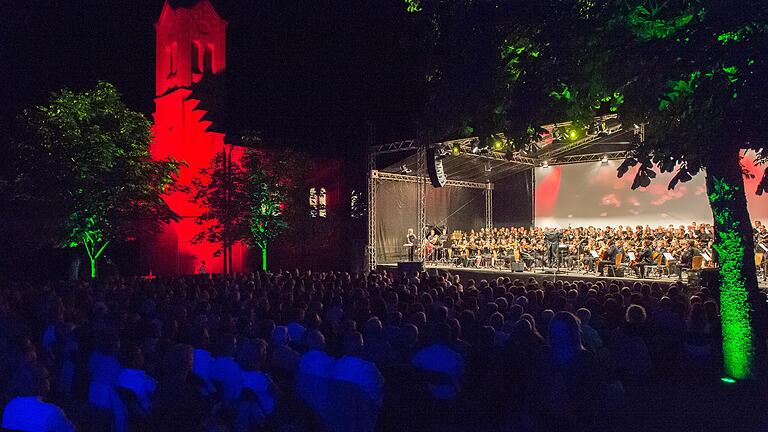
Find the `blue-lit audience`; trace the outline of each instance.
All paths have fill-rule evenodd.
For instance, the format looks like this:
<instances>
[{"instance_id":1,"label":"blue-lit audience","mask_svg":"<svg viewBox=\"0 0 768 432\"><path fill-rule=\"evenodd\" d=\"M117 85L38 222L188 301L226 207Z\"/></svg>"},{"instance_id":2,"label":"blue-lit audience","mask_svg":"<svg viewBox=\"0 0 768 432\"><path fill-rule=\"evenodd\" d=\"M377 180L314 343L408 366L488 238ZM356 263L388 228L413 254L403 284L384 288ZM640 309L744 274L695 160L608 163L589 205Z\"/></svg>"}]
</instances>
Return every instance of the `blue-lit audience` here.
<instances>
[{"instance_id":1,"label":"blue-lit audience","mask_svg":"<svg viewBox=\"0 0 768 432\"><path fill-rule=\"evenodd\" d=\"M383 272L360 275L336 272L317 273L296 271L226 276L206 275L179 278L121 279L38 285L7 285L0 288L0 385L3 429L39 431L104 430L129 431L251 431L280 430L311 431L444 430L449 423L459 430L523 430L528 431L597 430L656 377L673 375L702 378L718 371L720 327L717 303L705 287L691 296L681 286L607 281L585 282L520 280L508 278L463 281L457 275L417 273L400 275Z\"/></svg>"}]
</instances>

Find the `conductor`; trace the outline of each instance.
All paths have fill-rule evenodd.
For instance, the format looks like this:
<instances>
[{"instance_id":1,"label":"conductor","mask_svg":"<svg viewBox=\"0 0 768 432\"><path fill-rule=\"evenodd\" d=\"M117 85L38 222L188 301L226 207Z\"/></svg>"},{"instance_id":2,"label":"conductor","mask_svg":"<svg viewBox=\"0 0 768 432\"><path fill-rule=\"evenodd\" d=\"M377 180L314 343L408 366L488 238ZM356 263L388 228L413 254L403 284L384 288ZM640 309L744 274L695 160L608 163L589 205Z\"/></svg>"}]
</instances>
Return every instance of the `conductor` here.
<instances>
[{"instance_id":1,"label":"conductor","mask_svg":"<svg viewBox=\"0 0 768 432\"><path fill-rule=\"evenodd\" d=\"M549 267L554 267L556 263L559 264L559 245L562 237L562 233L558 230L551 227L545 235L545 239L547 243L547 259Z\"/></svg>"}]
</instances>

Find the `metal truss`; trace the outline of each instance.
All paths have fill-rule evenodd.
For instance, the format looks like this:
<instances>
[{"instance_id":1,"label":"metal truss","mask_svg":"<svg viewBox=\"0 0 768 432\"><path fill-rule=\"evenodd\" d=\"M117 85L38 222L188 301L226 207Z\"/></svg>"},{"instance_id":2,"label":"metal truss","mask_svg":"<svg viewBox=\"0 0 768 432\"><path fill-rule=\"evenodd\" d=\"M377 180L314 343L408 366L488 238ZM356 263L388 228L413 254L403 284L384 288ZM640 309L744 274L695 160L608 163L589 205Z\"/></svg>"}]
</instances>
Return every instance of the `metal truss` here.
<instances>
[{"instance_id":1,"label":"metal truss","mask_svg":"<svg viewBox=\"0 0 768 432\"><path fill-rule=\"evenodd\" d=\"M386 154L412 150L417 150L419 147L415 138L407 140L384 144L372 146L371 145L369 155L376 156Z\"/></svg>"},{"instance_id":2,"label":"metal truss","mask_svg":"<svg viewBox=\"0 0 768 432\"><path fill-rule=\"evenodd\" d=\"M486 230L490 230L493 225L493 184L488 181L485 191L484 190L486 209L485 207L486 215L486 225L485 223Z\"/></svg>"},{"instance_id":3,"label":"metal truss","mask_svg":"<svg viewBox=\"0 0 768 432\"><path fill-rule=\"evenodd\" d=\"M419 181L418 176L413 175L399 174L382 171L373 171L373 177L380 180L389 181L396 181L412 183L418 183ZM486 189L489 187L493 190L493 183L483 183L466 181L456 180L448 180L444 186L445 187L459 187L481 189ZM424 178L425 182L427 180L425 176Z\"/></svg>"},{"instance_id":4,"label":"metal truss","mask_svg":"<svg viewBox=\"0 0 768 432\"><path fill-rule=\"evenodd\" d=\"M425 140L419 140L419 146L417 150L416 178L417 180L417 234L419 248L425 243L426 235L424 231L426 224L426 149ZM427 259L423 251L419 254L422 264Z\"/></svg>"},{"instance_id":5,"label":"metal truss","mask_svg":"<svg viewBox=\"0 0 768 432\"><path fill-rule=\"evenodd\" d=\"M367 245L367 250L366 271L370 272L377 268L377 254L376 250L377 246L376 225L376 217L377 213L376 198L379 180L376 174L375 156L372 153L369 157L368 195L368 227L367 234L368 238Z\"/></svg>"},{"instance_id":6,"label":"metal truss","mask_svg":"<svg viewBox=\"0 0 768 432\"><path fill-rule=\"evenodd\" d=\"M471 138L466 138L442 142L437 144L451 148L457 144L461 150L461 152L469 156L506 162L513 162L519 164L531 166L535 166L537 161L536 159L522 155L520 152L514 152L508 156L506 152L500 152L489 149L481 153L476 153L471 150L479 145L479 137L469 137Z\"/></svg>"},{"instance_id":7,"label":"metal truss","mask_svg":"<svg viewBox=\"0 0 768 432\"><path fill-rule=\"evenodd\" d=\"M613 151L615 152L598 153L586 154L569 156L565 156L549 162L550 165L560 165L578 163L600 161L607 157L608 160L622 160L627 158L631 152L628 151Z\"/></svg>"}]
</instances>

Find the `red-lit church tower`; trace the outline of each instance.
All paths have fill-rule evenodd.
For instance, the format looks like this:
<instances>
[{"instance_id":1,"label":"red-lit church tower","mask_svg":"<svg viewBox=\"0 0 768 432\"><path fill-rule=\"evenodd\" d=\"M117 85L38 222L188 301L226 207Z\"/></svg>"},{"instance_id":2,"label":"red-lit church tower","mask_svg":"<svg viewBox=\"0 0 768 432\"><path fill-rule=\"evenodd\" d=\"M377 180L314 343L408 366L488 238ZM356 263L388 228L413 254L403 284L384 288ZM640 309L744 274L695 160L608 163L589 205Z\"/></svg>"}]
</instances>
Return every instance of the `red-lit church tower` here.
<instances>
[{"instance_id":1,"label":"red-lit church tower","mask_svg":"<svg viewBox=\"0 0 768 432\"><path fill-rule=\"evenodd\" d=\"M199 176L199 170L208 166L215 153L231 148L225 141L225 133L214 123L210 110L212 104L210 91L197 91L206 83L216 81L226 68L225 58L227 22L220 17L208 0L188 1L183 5L166 1L156 25L156 89L152 152L154 158L172 157L185 162L187 166L180 169L179 184L189 186L193 177ZM224 258L213 255L219 245L208 243L192 244L192 237L202 228L195 220L205 210L182 192L175 192L165 197L169 205L182 219L166 227L153 246L152 269L156 274L190 274L198 272L203 260L208 273L221 273L224 269ZM244 248L238 245L232 248L232 271L242 271L244 267Z\"/></svg>"}]
</instances>

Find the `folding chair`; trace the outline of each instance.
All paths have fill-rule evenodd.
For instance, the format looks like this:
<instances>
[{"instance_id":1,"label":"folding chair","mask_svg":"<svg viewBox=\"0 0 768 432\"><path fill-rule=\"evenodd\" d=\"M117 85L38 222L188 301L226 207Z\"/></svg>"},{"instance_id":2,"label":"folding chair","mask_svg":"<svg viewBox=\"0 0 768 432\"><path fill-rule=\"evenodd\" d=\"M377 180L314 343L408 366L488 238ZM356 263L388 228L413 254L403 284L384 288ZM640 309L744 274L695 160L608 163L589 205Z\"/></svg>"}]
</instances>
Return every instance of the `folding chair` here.
<instances>
[{"instance_id":1,"label":"folding chair","mask_svg":"<svg viewBox=\"0 0 768 432\"><path fill-rule=\"evenodd\" d=\"M616 277L616 268L623 268L623 264L622 263L624 255L623 253L618 253L615 258L614 264L610 264L606 266L606 273L607 275L609 271L611 272L611 276Z\"/></svg>"},{"instance_id":2,"label":"folding chair","mask_svg":"<svg viewBox=\"0 0 768 432\"><path fill-rule=\"evenodd\" d=\"M647 278L651 272L655 270L660 278L661 276L663 267L662 265L663 255L658 252L654 252L652 256L653 264L645 266L644 278Z\"/></svg>"}]
</instances>

